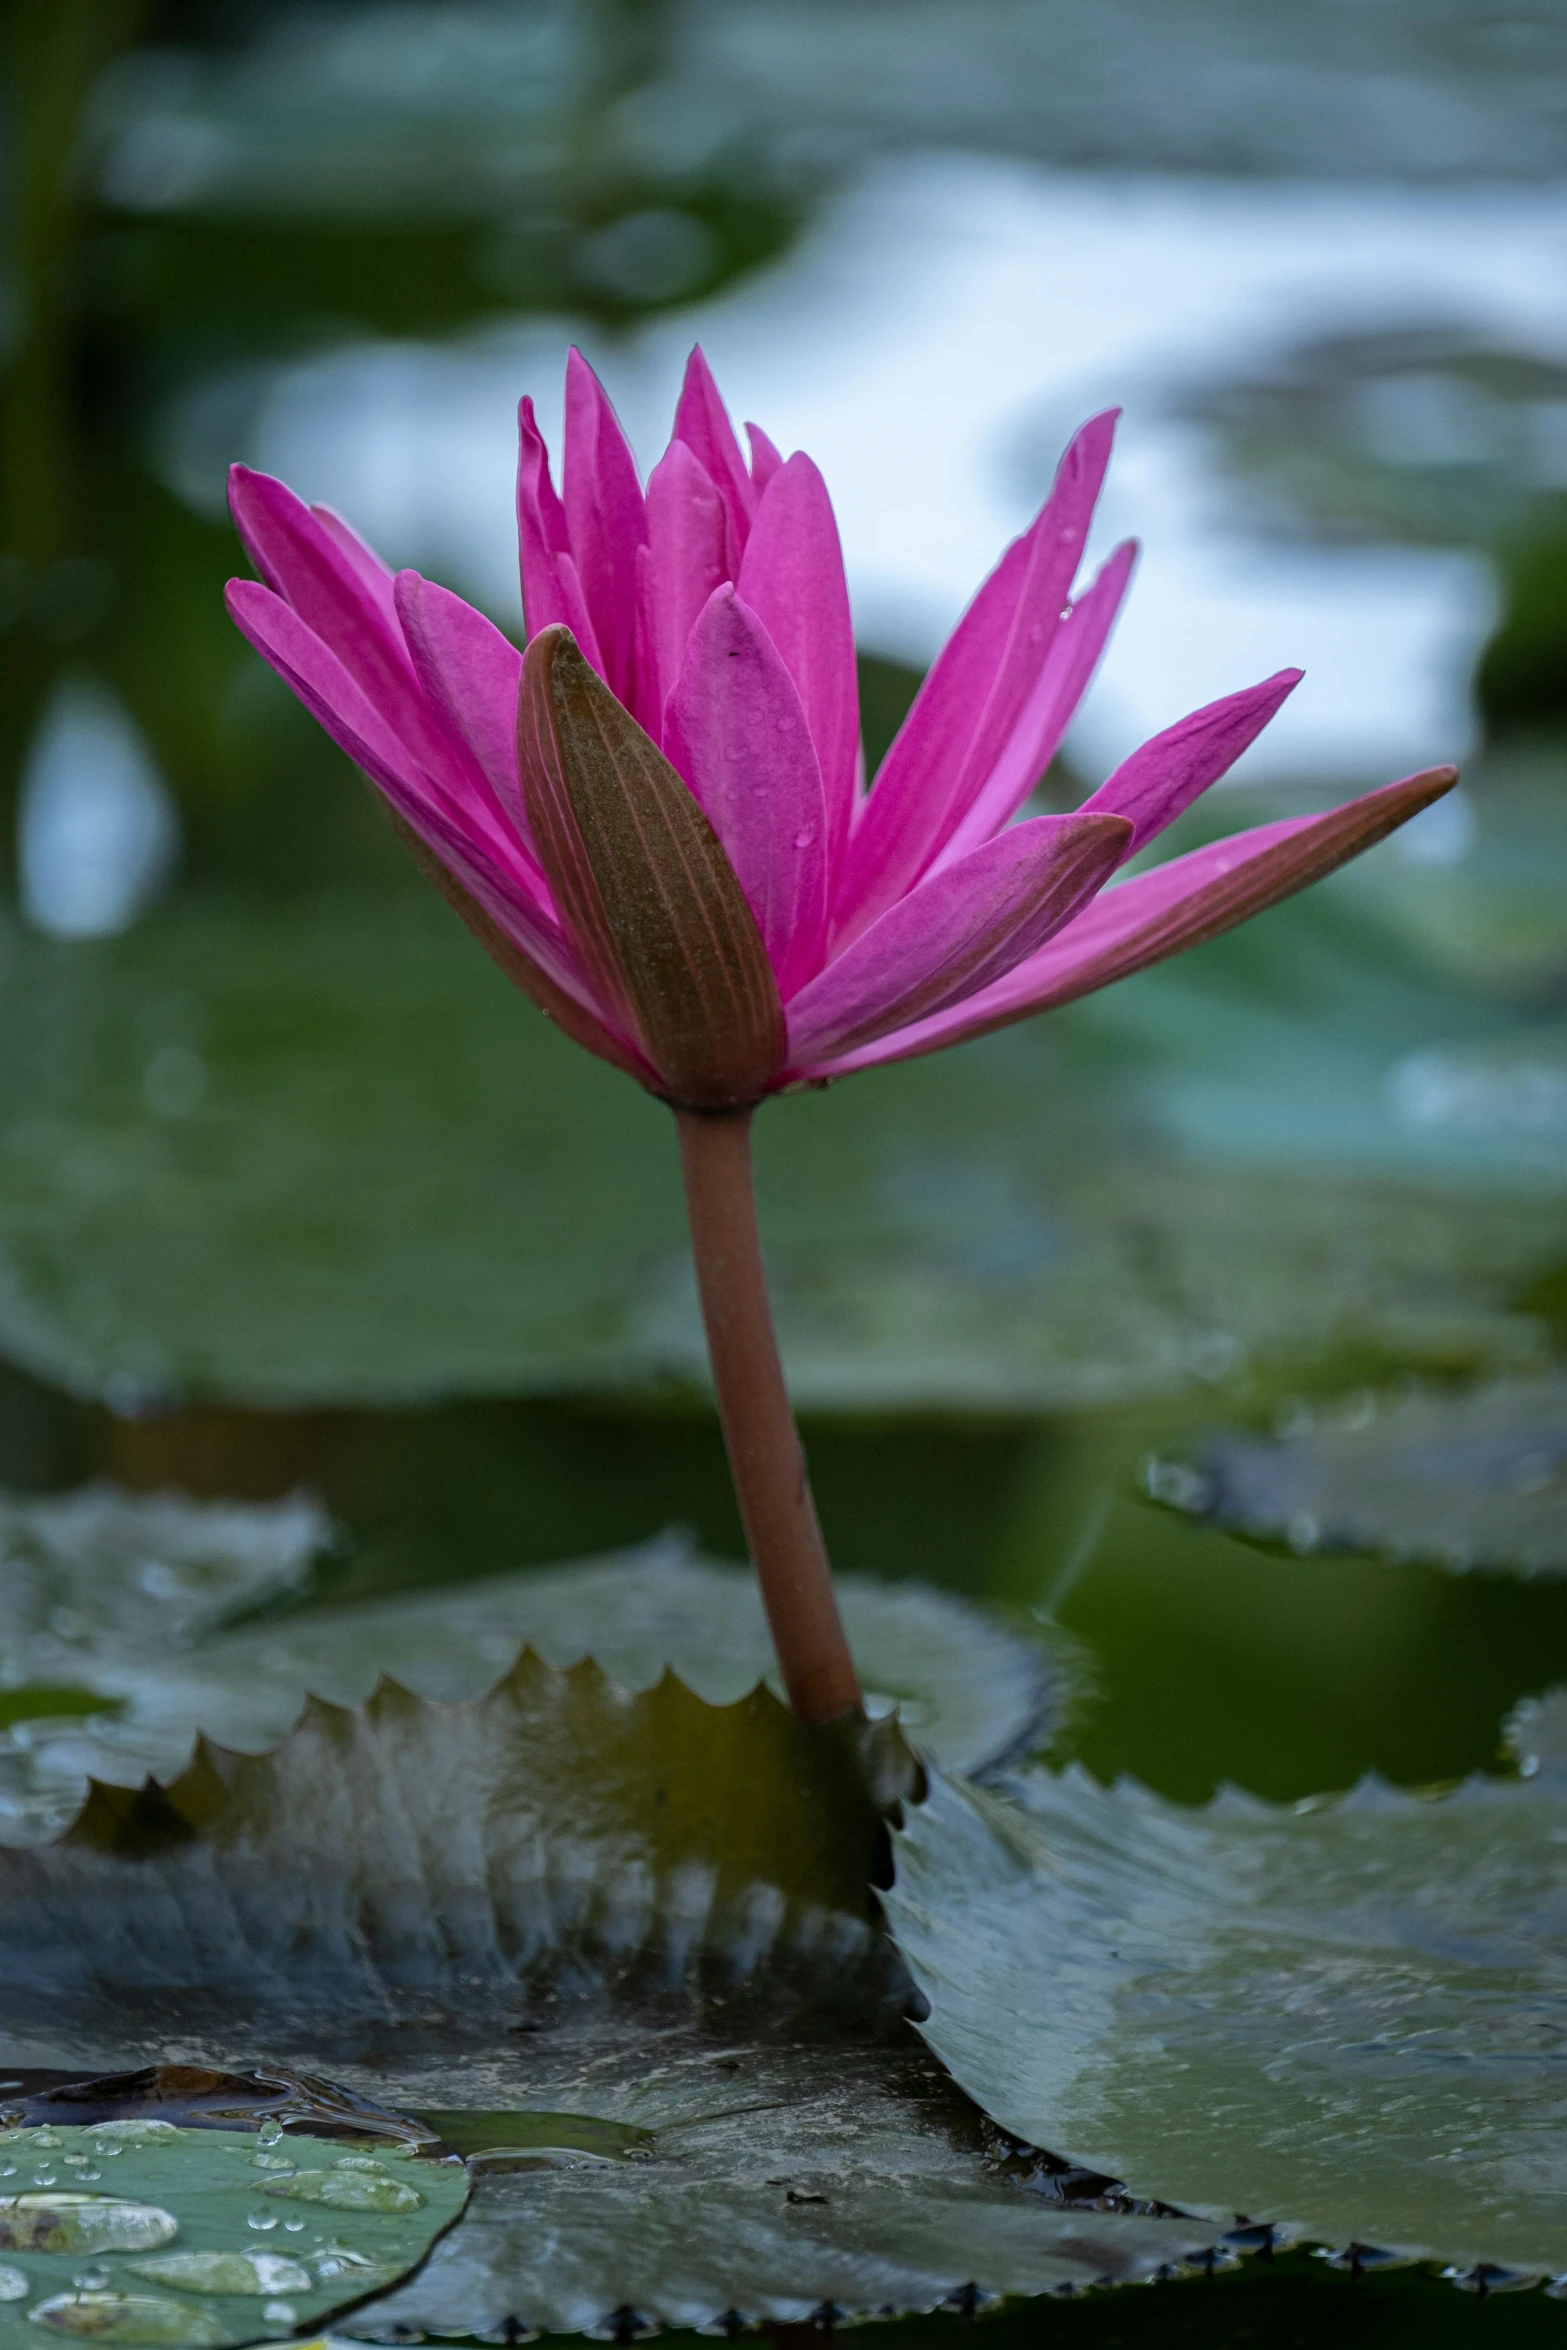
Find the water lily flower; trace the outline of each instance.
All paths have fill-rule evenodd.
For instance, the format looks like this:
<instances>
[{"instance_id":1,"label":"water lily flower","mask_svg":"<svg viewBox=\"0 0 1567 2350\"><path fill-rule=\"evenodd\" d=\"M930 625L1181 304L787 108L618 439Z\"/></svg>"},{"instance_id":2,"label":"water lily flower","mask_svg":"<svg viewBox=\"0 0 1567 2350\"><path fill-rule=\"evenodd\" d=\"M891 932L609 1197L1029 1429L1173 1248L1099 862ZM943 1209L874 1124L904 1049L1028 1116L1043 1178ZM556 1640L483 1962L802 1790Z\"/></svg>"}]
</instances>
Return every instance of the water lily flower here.
<instances>
[{"instance_id":1,"label":"water lily flower","mask_svg":"<svg viewBox=\"0 0 1567 2350\"><path fill-rule=\"evenodd\" d=\"M1092 677L1129 581L1136 548L1119 546L1085 587L1075 585L1116 419L1097 415L1072 440L1041 513L1001 557L936 660L874 780L863 775L851 615L834 515L823 479L807 455L783 456L754 424L744 455L700 351L691 356L669 446L644 484L607 396L575 351L567 368L564 479L557 490L529 400L523 400L517 502L526 652L464 601L409 569L394 575L337 515L242 467L233 469L232 512L260 581L231 582L228 607L240 628L383 794L421 860L498 962L569 1035L676 1107L716 1384L749 1533L771 1612L805 1609L806 1633L779 1637L786 1681L800 1711L834 1711L855 1692L846 1654L803 1695L836 1612L807 1556L814 1524L777 1369L757 1371L772 1337L749 1203L748 1114L767 1094L940 1048L1087 993L1246 920L1378 840L1452 785L1447 767L1391 784L1328 813L1265 824L1121 879L1120 870L1232 766L1299 680L1289 668L1186 716L1131 755L1074 813L1026 812Z\"/></svg>"}]
</instances>

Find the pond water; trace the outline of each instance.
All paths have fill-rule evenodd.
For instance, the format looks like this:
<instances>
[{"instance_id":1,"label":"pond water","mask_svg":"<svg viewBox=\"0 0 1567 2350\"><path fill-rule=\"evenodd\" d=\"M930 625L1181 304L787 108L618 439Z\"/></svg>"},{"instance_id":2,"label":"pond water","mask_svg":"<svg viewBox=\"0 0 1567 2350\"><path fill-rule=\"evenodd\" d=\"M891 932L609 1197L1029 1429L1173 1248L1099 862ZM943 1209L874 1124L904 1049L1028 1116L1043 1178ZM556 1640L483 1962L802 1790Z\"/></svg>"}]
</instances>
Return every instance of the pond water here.
<instances>
[{"instance_id":1,"label":"pond water","mask_svg":"<svg viewBox=\"0 0 1567 2350\"><path fill-rule=\"evenodd\" d=\"M828 1545L842 1568L1056 1620L1077 1660L1050 1754L1195 1804L1226 1783L1289 1802L1378 1773L1406 1788L1506 1770L1505 1718L1567 1676L1567 43L1559 10L1428 0L1268 14L1197 0L1174 22L1155 0L648 0L150 9L135 36L82 0L22 33L14 88L21 239L7 266L0 642L9 911L0 916L0 1485L25 1500L87 1484L302 1510L313 1530L288 1570L222 1601L265 1622L623 1548L679 1526L720 1559L742 1549L704 1374L667 1119L544 1028L415 886L349 769L228 628L220 587L241 562L221 506L228 461L265 466L515 629L514 412L529 389L553 439L568 345L598 365L644 462L660 450L687 348L700 339L735 410L823 465L842 522L872 764L975 584L1035 508L1074 425L1107 403L1125 410L1094 554L1130 531L1145 547L1125 618L1045 794L1068 807L1152 730L1288 662L1306 682L1177 843L1324 804L1438 759L1465 763L1462 791L1309 899L1045 1022L766 1111L759 1146L763 1224ZM1559 2321L1543 2294L1485 2307L1412 2273L1348 2279L1299 2253L1232 2277L1002 2316L1103 2341L1540 2331ZM106 1698L62 1628L35 1690L0 1604L0 1762L20 1786L28 1750ZM7 1519L12 1597L32 1551Z\"/></svg>"}]
</instances>

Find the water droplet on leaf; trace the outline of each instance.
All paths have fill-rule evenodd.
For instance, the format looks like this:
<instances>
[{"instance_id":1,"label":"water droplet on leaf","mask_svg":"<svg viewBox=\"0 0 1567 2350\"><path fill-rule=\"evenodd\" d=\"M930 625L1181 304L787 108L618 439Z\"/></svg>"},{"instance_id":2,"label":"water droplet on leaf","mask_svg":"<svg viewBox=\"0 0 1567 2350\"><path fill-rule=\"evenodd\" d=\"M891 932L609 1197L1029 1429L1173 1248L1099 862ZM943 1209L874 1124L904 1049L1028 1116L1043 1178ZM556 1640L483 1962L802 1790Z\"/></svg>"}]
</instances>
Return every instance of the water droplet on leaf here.
<instances>
[{"instance_id":1,"label":"water droplet on leaf","mask_svg":"<svg viewBox=\"0 0 1567 2350\"><path fill-rule=\"evenodd\" d=\"M200 2346L200 2350L219 2350L230 2341L227 2329L215 2313L155 2297L104 2292L57 2295L28 2311L30 2320L52 2330L114 2344Z\"/></svg>"},{"instance_id":2,"label":"water droplet on leaf","mask_svg":"<svg viewBox=\"0 0 1567 2350\"><path fill-rule=\"evenodd\" d=\"M17 2250L90 2254L117 2251L152 2250L175 2239L179 2225L172 2215L160 2207L91 2194L61 2191L0 2197L0 2247Z\"/></svg>"},{"instance_id":3,"label":"water droplet on leaf","mask_svg":"<svg viewBox=\"0 0 1567 2350\"><path fill-rule=\"evenodd\" d=\"M386 2212L410 2212L423 2206L424 2198L419 2190L384 2173L368 2174L361 2170L347 2171L335 2168L329 2171L305 2171L268 2182L258 2190L264 2194L323 2204L339 2209Z\"/></svg>"},{"instance_id":4,"label":"water droplet on leaf","mask_svg":"<svg viewBox=\"0 0 1567 2350\"><path fill-rule=\"evenodd\" d=\"M245 2296L274 2295L311 2290L309 2273L299 2264L280 2255L264 2252L171 2252L133 2265L136 2276L183 2291Z\"/></svg>"}]
</instances>

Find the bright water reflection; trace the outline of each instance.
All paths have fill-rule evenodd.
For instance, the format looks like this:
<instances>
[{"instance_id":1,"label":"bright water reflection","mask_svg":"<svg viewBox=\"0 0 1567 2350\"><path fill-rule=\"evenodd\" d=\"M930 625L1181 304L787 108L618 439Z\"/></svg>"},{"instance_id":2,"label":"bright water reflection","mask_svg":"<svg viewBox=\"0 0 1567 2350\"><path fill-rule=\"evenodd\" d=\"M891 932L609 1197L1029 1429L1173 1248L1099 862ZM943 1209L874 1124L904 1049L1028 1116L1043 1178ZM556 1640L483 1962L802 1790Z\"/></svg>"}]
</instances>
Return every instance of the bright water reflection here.
<instances>
[{"instance_id":1,"label":"bright water reflection","mask_svg":"<svg viewBox=\"0 0 1567 2350\"><path fill-rule=\"evenodd\" d=\"M1447 190L1058 175L1015 162L943 153L880 163L833 202L800 247L756 281L612 340L569 318L494 328L459 344L358 343L278 371L253 407L243 453L348 512L394 557L448 578L515 623L514 402L528 388L555 430L565 346L581 337L607 377L646 463L661 447L687 346L700 337L736 410L823 464L841 517L861 641L919 666L929 659L980 577L1041 498L1066 435L1093 408L1120 402L1126 412L1097 549L1132 531L1145 540L1144 567L1071 751L1096 773L1184 710L1289 662L1306 667L1306 683L1241 766L1245 776L1356 780L1469 750L1468 675L1495 613L1488 563L1461 527L1401 528L1372 512L1359 530L1333 530L1287 495L1308 434L1277 427L1272 481L1247 478L1222 424L1231 388L1288 375L1308 352L1346 347L1348 433L1360 459L1435 488L1488 466L1518 498L1555 481L1567 340L1567 195L1560 188ZM159 427L167 479L210 505L237 433L219 382L187 392ZM1498 424L1461 377L1474 352L1507 355L1544 377L1535 399L1504 403L1515 446L1492 450Z\"/></svg>"}]
</instances>

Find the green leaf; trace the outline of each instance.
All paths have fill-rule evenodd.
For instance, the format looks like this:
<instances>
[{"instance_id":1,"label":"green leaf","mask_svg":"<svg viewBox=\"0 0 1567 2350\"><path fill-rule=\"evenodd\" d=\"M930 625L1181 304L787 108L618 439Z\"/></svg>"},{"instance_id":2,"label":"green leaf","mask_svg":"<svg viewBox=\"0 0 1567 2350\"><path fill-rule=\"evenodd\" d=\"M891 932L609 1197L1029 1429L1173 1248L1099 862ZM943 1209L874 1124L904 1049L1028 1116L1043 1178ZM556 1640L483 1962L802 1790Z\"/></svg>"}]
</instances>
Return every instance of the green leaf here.
<instances>
[{"instance_id":1,"label":"green leaf","mask_svg":"<svg viewBox=\"0 0 1567 2350\"><path fill-rule=\"evenodd\" d=\"M456 1704L481 1697L529 1646L554 1666L592 1656L620 1688L649 1690L670 1665L708 1705L729 1705L778 1675L753 1574L696 1560L675 1537L620 1556L442 1586L428 1593L267 1619L250 1630L213 1631L220 1598L260 1600L296 1584L330 1529L307 1500L248 1506L129 1495L101 1485L58 1499L0 1505L0 1666L16 1725L0 1732L0 1843L37 1841L65 1828L85 1797L87 1776L134 1789L148 1774L166 1782L187 1767L198 1732L251 1753L283 1739L310 1694L350 1706L368 1697L384 1673L423 1696ZM961 1772L977 1771L1057 1733L1080 1675L1072 1643L1034 1623L1025 1637L945 1594L844 1577L838 1596L874 1714L892 1710L923 1752ZM69 1705L47 1683L70 1671Z\"/></svg>"},{"instance_id":2,"label":"green leaf","mask_svg":"<svg viewBox=\"0 0 1567 2350\"><path fill-rule=\"evenodd\" d=\"M1271 1439L1231 1435L1214 1440L1192 1465L1154 1461L1147 1471L1150 1491L1239 1532L1283 1539L1296 1551L1365 1550L1464 1571L1495 1568L1527 1576L1567 1574L1567 1379L1497 1382L1456 1395L1415 1390L1381 1398L1371 1390L1316 1413L1297 1406L1288 1433Z\"/></svg>"},{"instance_id":3,"label":"green leaf","mask_svg":"<svg viewBox=\"0 0 1567 2350\"><path fill-rule=\"evenodd\" d=\"M1567 2268L1567 2155L1552 2053L1567 2022L1567 1778L1543 1770L1530 1782L1475 1779L1440 1799L1403 1794L1370 1780L1339 1802L1276 1809L1232 1792L1204 1811L1186 1811L1125 1782L1108 1791L1079 1771L1029 1777L1012 1802L939 1780L899 1836L889 1913L900 1948L932 2006L923 2033L960 2082L1005 2129L1188 2210L1276 2223L1334 2246L1352 2241L1470 2266L1483 2262L1539 2273Z\"/></svg>"},{"instance_id":4,"label":"green leaf","mask_svg":"<svg viewBox=\"0 0 1567 2350\"><path fill-rule=\"evenodd\" d=\"M263 2034L284 2060L300 2002L330 2020L340 2046L411 2002L411 2013L513 2019L560 1981L743 1981L766 1969L785 1981L829 1975L817 1993L847 2004L881 1997L889 1964L872 1903L886 1812L916 1784L916 1766L894 1725L853 1719L810 1731L763 1687L731 1707L709 1707L667 1672L654 1688L628 1696L589 1661L560 1672L527 1652L487 1695L459 1705L425 1700L384 1679L364 1705L343 1709L311 1699L294 1731L270 1754L246 1757L200 1741L190 1767L169 1785L132 1792L99 1785L61 1842L0 1850L2 2061L130 2064L163 2054L160 1988L188 2018L194 2000L229 2041Z\"/></svg>"},{"instance_id":5,"label":"green leaf","mask_svg":"<svg viewBox=\"0 0 1567 2350\"><path fill-rule=\"evenodd\" d=\"M994 2136L912 2037L878 2045L756 2029L753 2018L684 2018L632 2012L557 2018L518 2051L469 2067L425 2068L433 2093L474 2095L479 2081L506 2085L548 2111L428 2113L444 2134L487 2140L466 2218L417 2278L340 2327L353 2339L396 2340L399 2326L437 2335L464 2332L612 2330L617 2309L654 2325L683 2327L908 2312L1143 2278L1207 2256L1218 2232L1206 2223L1041 2199L1020 2189L997 2160ZM512 2144L496 2147L489 2134L503 2121Z\"/></svg>"},{"instance_id":6,"label":"green leaf","mask_svg":"<svg viewBox=\"0 0 1567 2350\"><path fill-rule=\"evenodd\" d=\"M1218 2230L1087 2199L1047 2202L1012 2182L975 2114L899 2021L872 1893L885 1809L912 1786L910 1760L891 1726L804 1728L765 1689L723 1710L705 1705L671 1677L630 1698L588 1664L561 1673L528 1656L491 1697L451 1705L415 1698L387 1682L353 1712L315 1703L275 1755L245 1760L205 1745L180 1781L134 1795L100 1789L64 1843L0 1854L0 2063L148 2061L264 2043L291 2062L290 2096L333 2074L359 2097L397 2098L475 2160L475 2201L445 2260L419 2279L418 2299L365 2308L361 2333L608 2327L625 2304L656 2322L714 2324L729 2312L791 2320L828 2305L866 2313L1142 2277L1209 2256ZM293 2204L350 2245L390 2198L332 2167L316 2160L261 2187L283 2230Z\"/></svg>"},{"instance_id":7,"label":"green leaf","mask_svg":"<svg viewBox=\"0 0 1567 2350\"><path fill-rule=\"evenodd\" d=\"M172 903L122 940L68 945L13 933L0 960L0 1350L57 1385L125 1407L176 1396L274 1406L705 1383L705 1357L666 1113L537 1018L437 902L344 894L269 909L222 901ZM763 1225L793 1389L804 1406L1075 1406L1197 1386L1256 1363L1348 1344L1414 1363L1516 1365L1538 1332L1511 1304L1560 1254L1560 1210L1547 1173L1519 1165L1513 1134L1408 1121L1388 1085L1409 1056L1475 1042L1493 1016L1391 967L1374 938L1306 899L1190 957L1046 1019L958 1051L765 1107L756 1136Z\"/></svg>"},{"instance_id":8,"label":"green leaf","mask_svg":"<svg viewBox=\"0 0 1567 2350\"><path fill-rule=\"evenodd\" d=\"M111 2343L227 2346L279 2338L316 2326L414 2268L464 2207L469 2182L459 2162L422 2158L409 2143L352 2144L279 2128L183 2127L161 2118L130 2118L77 2127L52 2120L0 2130L0 2350L35 2350L41 2335L86 2336ZM340 2191L316 2196L317 2211L292 2202L312 2180Z\"/></svg>"}]
</instances>

